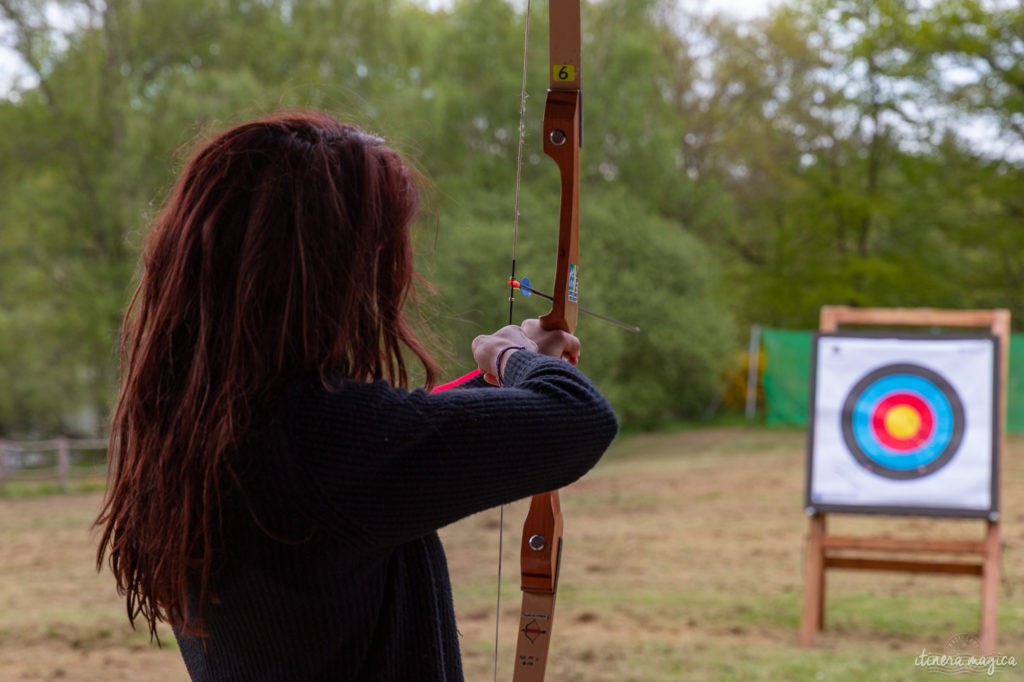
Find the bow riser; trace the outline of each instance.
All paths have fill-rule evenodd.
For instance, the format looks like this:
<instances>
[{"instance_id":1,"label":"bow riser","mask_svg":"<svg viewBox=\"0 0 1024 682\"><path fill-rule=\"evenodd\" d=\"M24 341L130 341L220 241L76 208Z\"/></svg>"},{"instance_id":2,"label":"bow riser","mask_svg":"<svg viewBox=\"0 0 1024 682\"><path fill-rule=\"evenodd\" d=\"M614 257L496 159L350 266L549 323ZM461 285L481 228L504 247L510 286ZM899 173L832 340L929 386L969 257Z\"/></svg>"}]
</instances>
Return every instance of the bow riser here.
<instances>
[{"instance_id":1,"label":"bow riser","mask_svg":"<svg viewBox=\"0 0 1024 682\"><path fill-rule=\"evenodd\" d=\"M580 156L581 110L581 93L577 90L549 90L544 119L544 151L556 164L560 170L561 183L558 249L553 287L552 311L539 319L544 329L559 329L571 333L575 331L578 317L579 255Z\"/></svg>"}]
</instances>

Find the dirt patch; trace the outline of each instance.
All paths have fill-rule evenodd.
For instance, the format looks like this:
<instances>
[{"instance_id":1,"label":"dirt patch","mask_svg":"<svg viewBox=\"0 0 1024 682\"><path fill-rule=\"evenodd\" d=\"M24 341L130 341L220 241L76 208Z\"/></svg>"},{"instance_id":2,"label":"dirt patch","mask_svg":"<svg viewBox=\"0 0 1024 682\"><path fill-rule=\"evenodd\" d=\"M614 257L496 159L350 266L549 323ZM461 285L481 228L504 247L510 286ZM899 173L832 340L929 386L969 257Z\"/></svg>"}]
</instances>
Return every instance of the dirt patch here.
<instances>
[{"instance_id":1,"label":"dirt patch","mask_svg":"<svg viewBox=\"0 0 1024 682\"><path fill-rule=\"evenodd\" d=\"M176 649L150 647L147 636L133 631L127 622L123 600L116 593L111 575L95 571L96 538L90 527L101 504L99 494L78 496L54 496L35 499L0 501L0 638L0 668L4 680L72 680L88 682L189 679ZM164 638L174 643L168 630Z\"/></svg>"}]
</instances>

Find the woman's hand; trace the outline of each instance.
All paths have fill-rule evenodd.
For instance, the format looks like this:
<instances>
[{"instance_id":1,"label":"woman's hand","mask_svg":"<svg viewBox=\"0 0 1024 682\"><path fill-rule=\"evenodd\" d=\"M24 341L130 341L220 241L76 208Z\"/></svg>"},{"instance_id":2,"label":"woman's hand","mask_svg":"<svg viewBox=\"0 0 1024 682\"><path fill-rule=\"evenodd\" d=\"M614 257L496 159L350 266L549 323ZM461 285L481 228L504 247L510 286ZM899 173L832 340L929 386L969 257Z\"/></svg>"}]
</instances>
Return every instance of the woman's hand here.
<instances>
[{"instance_id":1,"label":"woman's hand","mask_svg":"<svg viewBox=\"0 0 1024 682\"><path fill-rule=\"evenodd\" d=\"M580 343L576 337L561 330L546 330L541 327L539 320L531 319L523 322L522 326L511 325L504 327L492 334L479 336L474 339L472 346L474 357L486 381L493 385L500 385L499 377L503 377L505 364L511 355L521 349L540 353L554 357L560 357L574 364L578 363Z\"/></svg>"},{"instance_id":2,"label":"woman's hand","mask_svg":"<svg viewBox=\"0 0 1024 682\"><path fill-rule=\"evenodd\" d=\"M522 329L527 336L537 344L537 352L554 357L560 357L574 365L578 364L580 349L580 342L578 338L567 332L558 329L552 330L547 330L542 327L538 319L527 319L522 324Z\"/></svg>"}]
</instances>

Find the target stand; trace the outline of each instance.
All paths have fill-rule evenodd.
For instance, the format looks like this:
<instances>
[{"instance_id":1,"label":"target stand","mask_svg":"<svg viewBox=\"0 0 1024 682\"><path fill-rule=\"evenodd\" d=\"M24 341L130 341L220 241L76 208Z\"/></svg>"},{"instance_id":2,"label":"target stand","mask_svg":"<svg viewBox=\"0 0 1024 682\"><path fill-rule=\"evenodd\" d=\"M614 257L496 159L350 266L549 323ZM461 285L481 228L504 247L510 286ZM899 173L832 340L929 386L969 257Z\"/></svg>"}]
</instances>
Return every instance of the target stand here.
<instances>
[{"instance_id":1,"label":"target stand","mask_svg":"<svg viewBox=\"0 0 1024 682\"><path fill-rule=\"evenodd\" d=\"M826 307L821 308L819 330L812 353L812 378L805 508L809 518L803 610L799 634L800 644L811 647L824 624L826 570L843 569L970 575L981 577L980 643L984 654L996 654L998 589L1000 580L999 455L1005 445L1005 392L1010 330L1010 311ZM941 539L830 535L826 527L829 513L899 515L978 519L985 523L982 537L974 539ZM858 330L839 332L843 324ZM921 333L921 328L945 333Z\"/></svg>"}]
</instances>

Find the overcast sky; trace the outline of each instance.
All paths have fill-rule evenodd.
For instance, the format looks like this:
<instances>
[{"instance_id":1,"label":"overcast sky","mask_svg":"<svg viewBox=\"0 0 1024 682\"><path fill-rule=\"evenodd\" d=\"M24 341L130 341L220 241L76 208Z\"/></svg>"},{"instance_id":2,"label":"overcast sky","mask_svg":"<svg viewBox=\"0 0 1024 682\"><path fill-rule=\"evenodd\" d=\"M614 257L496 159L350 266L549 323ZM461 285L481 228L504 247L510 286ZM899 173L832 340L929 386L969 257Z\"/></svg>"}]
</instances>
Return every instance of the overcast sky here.
<instances>
[{"instance_id":1,"label":"overcast sky","mask_svg":"<svg viewBox=\"0 0 1024 682\"><path fill-rule=\"evenodd\" d=\"M741 17L749 17L764 13L767 8L775 4L778 0L683 0L682 5L690 7L704 7L714 10L725 10ZM446 6L451 4L452 0L422 0L423 4L432 7ZM518 0L524 6L527 0Z\"/></svg>"},{"instance_id":2,"label":"overcast sky","mask_svg":"<svg viewBox=\"0 0 1024 682\"><path fill-rule=\"evenodd\" d=\"M682 0L685 6L707 9L708 11L723 10L742 18L747 18L763 14L779 0ZM20 60L8 47L12 41L10 34L0 25L0 97L7 93L17 78L24 77L24 71ZM450 5L453 0L420 0L428 6L435 7ZM525 6L526 0L518 0ZM535 6L534 11L539 9ZM535 3L539 5L544 3Z\"/></svg>"},{"instance_id":3,"label":"overcast sky","mask_svg":"<svg viewBox=\"0 0 1024 682\"><path fill-rule=\"evenodd\" d=\"M763 14L779 0L681 0L684 6L706 9L710 11L723 10L742 18L747 18ZM7 47L11 42L11 35L0 26L0 94L7 92L15 79L23 72L20 61ZM442 7L451 4L452 0L420 0L426 5L432 7ZM526 0L517 0L525 7ZM533 11L537 11L539 7L535 7Z\"/></svg>"},{"instance_id":4,"label":"overcast sky","mask_svg":"<svg viewBox=\"0 0 1024 682\"><path fill-rule=\"evenodd\" d=\"M738 16L745 17L749 17L764 14L768 8L776 4L771 0L697 0L695 4L698 6L706 6L710 8L725 10Z\"/></svg>"}]
</instances>

